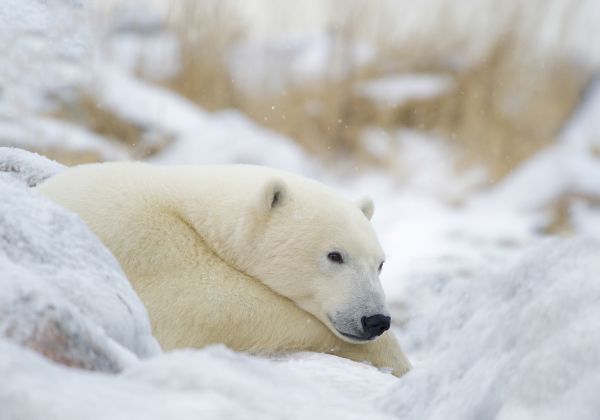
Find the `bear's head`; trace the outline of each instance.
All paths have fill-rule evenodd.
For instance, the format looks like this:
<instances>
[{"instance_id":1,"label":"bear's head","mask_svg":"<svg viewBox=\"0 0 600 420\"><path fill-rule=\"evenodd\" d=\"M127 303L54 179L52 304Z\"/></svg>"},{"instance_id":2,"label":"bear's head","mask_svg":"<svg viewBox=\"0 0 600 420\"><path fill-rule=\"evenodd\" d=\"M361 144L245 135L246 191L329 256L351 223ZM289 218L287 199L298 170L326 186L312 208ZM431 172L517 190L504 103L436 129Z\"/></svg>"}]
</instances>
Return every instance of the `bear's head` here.
<instances>
[{"instance_id":1,"label":"bear's head","mask_svg":"<svg viewBox=\"0 0 600 420\"><path fill-rule=\"evenodd\" d=\"M239 268L257 279L277 293L291 300L325 324L335 334L343 340L354 343L363 343L377 338L390 327L390 319L379 277L384 261L384 253L378 241L370 221L373 211L373 202L366 198L356 202L346 200L321 184L302 178L272 179L264 183L257 193L256 199L248 213L250 218L243 224L251 227L244 235L244 244L238 243L237 262Z\"/></svg>"}]
</instances>

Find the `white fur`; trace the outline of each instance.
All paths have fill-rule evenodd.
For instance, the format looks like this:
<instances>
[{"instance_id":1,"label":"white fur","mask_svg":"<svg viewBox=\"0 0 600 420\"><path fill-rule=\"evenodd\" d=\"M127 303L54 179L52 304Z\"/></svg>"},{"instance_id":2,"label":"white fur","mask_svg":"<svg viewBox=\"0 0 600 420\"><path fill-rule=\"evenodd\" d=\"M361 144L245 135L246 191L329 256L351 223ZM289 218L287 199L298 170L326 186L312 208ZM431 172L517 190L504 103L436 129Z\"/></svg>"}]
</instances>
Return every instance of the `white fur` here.
<instances>
[{"instance_id":1,"label":"white fur","mask_svg":"<svg viewBox=\"0 0 600 420\"><path fill-rule=\"evenodd\" d=\"M38 187L41 192L82 217L116 256L148 309L156 336L164 348L202 347L212 343L223 343L236 350L265 354L303 350L325 352L390 368L399 376L411 367L392 334L388 331L376 340L359 343L341 334L354 332L361 328L360 317L387 313L377 270L384 256L368 218L373 214L373 203L367 199L353 204L321 184L292 174L267 168L242 165L161 167L138 163L111 163L78 166L57 175ZM326 255L334 249L344 257L344 264L332 263Z\"/></svg>"}]
</instances>

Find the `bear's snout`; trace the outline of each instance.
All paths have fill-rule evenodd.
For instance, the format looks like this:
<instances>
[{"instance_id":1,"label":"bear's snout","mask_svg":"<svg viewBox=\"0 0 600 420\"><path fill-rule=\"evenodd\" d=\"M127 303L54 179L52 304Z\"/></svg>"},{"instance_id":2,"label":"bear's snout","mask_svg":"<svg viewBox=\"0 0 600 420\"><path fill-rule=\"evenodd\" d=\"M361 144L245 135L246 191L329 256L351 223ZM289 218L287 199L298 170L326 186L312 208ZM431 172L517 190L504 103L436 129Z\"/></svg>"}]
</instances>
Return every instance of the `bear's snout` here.
<instances>
[{"instance_id":1,"label":"bear's snout","mask_svg":"<svg viewBox=\"0 0 600 420\"><path fill-rule=\"evenodd\" d=\"M376 314L368 317L364 316L361 319L361 323L363 327L365 334L366 335L371 338L382 335L385 331L390 328L391 317L380 314Z\"/></svg>"}]
</instances>

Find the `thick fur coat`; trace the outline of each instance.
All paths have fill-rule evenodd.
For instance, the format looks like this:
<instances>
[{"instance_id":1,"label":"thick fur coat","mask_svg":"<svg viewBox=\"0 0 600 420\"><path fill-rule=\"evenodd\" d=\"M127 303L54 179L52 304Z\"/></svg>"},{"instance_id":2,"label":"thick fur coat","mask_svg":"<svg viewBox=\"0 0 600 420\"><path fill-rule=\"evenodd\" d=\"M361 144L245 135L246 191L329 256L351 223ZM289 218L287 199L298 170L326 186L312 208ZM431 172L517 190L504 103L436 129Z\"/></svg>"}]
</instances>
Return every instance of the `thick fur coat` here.
<instances>
[{"instance_id":1,"label":"thick fur coat","mask_svg":"<svg viewBox=\"0 0 600 420\"><path fill-rule=\"evenodd\" d=\"M245 165L160 167L139 163L106 163L74 167L51 178L37 188L40 192L81 216L118 259L149 312L155 336L164 348L199 347L220 342L235 350L266 355L294 351L324 352L390 369L397 376L411 368L392 333L388 331L378 338L359 339L362 318L376 313L387 314L385 302L378 275L384 256L369 220L374 208L369 199L354 203L344 199L332 190L314 181L278 170ZM331 262L331 252L337 252L344 261Z\"/></svg>"}]
</instances>

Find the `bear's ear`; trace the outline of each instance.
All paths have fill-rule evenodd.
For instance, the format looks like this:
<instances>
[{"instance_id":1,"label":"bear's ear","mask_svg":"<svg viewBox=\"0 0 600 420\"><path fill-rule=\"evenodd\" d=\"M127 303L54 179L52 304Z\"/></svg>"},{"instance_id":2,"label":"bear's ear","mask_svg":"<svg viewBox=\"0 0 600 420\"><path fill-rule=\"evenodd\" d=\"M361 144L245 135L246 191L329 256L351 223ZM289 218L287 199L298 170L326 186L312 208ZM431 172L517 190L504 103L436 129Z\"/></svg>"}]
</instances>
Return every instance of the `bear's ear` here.
<instances>
[{"instance_id":1,"label":"bear's ear","mask_svg":"<svg viewBox=\"0 0 600 420\"><path fill-rule=\"evenodd\" d=\"M271 179L262 186L259 196L258 208L260 213L267 215L273 210L283 205L287 197L287 187L283 181L276 179Z\"/></svg>"},{"instance_id":2,"label":"bear's ear","mask_svg":"<svg viewBox=\"0 0 600 420\"><path fill-rule=\"evenodd\" d=\"M363 213L367 218L367 219L371 220L372 217L374 213L374 204L371 198L367 197L362 198L356 202L356 204Z\"/></svg>"}]
</instances>

